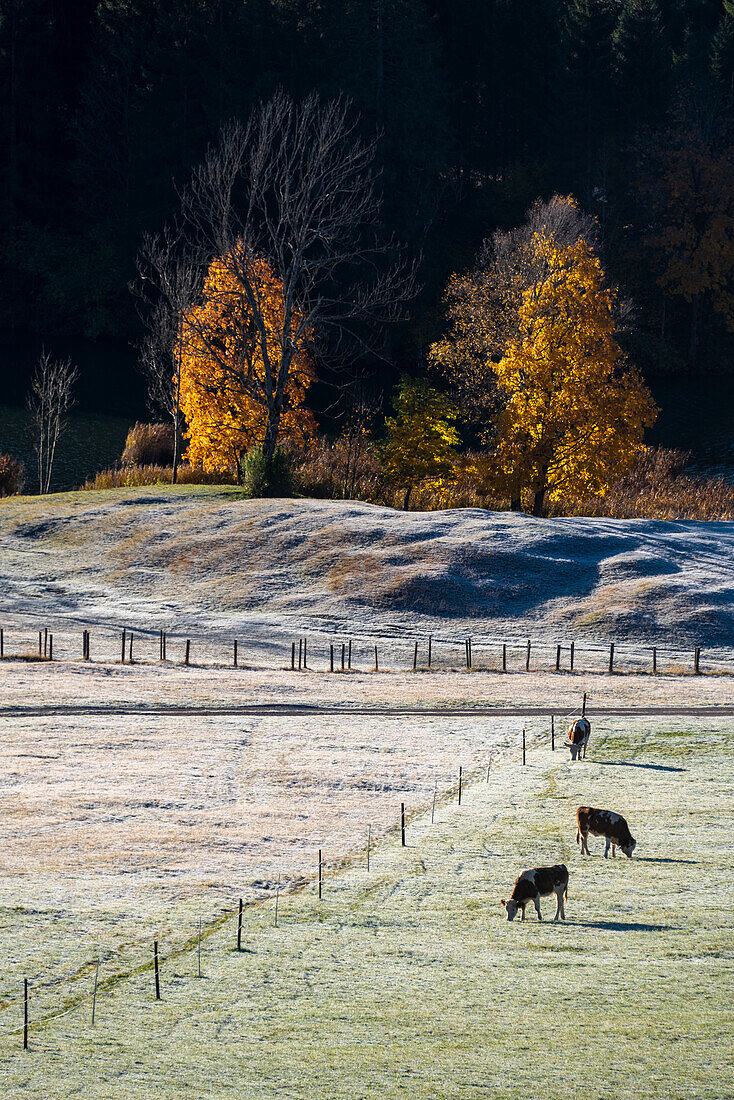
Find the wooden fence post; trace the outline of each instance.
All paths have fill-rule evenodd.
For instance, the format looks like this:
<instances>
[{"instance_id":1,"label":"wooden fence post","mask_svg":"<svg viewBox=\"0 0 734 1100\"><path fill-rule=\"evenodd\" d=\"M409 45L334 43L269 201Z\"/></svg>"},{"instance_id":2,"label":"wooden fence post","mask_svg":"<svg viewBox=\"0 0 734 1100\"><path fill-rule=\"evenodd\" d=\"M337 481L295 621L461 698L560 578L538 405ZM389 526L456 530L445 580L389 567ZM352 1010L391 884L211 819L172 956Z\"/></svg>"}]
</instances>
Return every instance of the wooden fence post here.
<instances>
[{"instance_id":1,"label":"wooden fence post","mask_svg":"<svg viewBox=\"0 0 734 1100\"><path fill-rule=\"evenodd\" d=\"M279 897L281 885L279 876L279 878L276 890L275 906L274 925L276 927L278 927L278 915Z\"/></svg>"},{"instance_id":2,"label":"wooden fence post","mask_svg":"<svg viewBox=\"0 0 734 1100\"><path fill-rule=\"evenodd\" d=\"M367 871L370 872L370 858L371 836L371 824L368 828L367 849Z\"/></svg>"},{"instance_id":3,"label":"wooden fence post","mask_svg":"<svg viewBox=\"0 0 734 1100\"><path fill-rule=\"evenodd\" d=\"M701 651L700 647L696 647L694 651L694 674L700 674L700 657Z\"/></svg>"},{"instance_id":4,"label":"wooden fence post","mask_svg":"<svg viewBox=\"0 0 734 1100\"><path fill-rule=\"evenodd\" d=\"M28 1050L28 981L26 977L24 980L24 1017L23 1040L23 1049Z\"/></svg>"},{"instance_id":5,"label":"wooden fence post","mask_svg":"<svg viewBox=\"0 0 734 1100\"><path fill-rule=\"evenodd\" d=\"M49 660L52 661L53 659L53 634L49 634Z\"/></svg>"},{"instance_id":6,"label":"wooden fence post","mask_svg":"<svg viewBox=\"0 0 734 1100\"><path fill-rule=\"evenodd\" d=\"M345 665L346 653L345 644L341 644L341 671L345 671Z\"/></svg>"},{"instance_id":7,"label":"wooden fence post","mask_svg":"<svg viewBox=\"0 0 734 1100\"><path fill-rule=\"evenodd\" d=\"M469 643L468 639L465 639L465 650L466 668L468 669L470 668L469 647Z\"/></svg>"},{"instance_id":8,"label":"wooden fence post","mask_svg":"<svg viewBox=\"0 0 734 1100\"><path fill-rule=\"evenodd\" d=\"M473 665L472 650L472 639L471 636L468 640L469 654L469 664L470 670Z\"/></svg>"},{"instance_id":9,"label":"wooden fence post","mask_svg":"<svg viewBox=\"0 0 734 1100\"><path fill-rule=\"evenodd\" d=\"M185 654L184 663L187 667L189 665L190 657L190 639L186 639Z\"/></svg>"},{"instance_id":10,"label":"wooden fence post","mask_svg":"<svg viewBox=\"0 0 734 1100\"><path fill-rule=\"evenodd\" d=\"M524 767L526 763L526 731L523 727L522 740L522 763Z\"/></svg>"},{"instance_id":11,"label":"wooden fence post","mask_svg":"<svg viewBox=\"0 0 734 1100\"><path fill-rule=\"evenodd\" d=\"M307 639L304 635L303 644L303 668L306 669L307 667Z\"/></svg>"},{"instance_id":12,"label":"wooden fence post","mask_svg":"<svg viewBox=\"0 0 734 1100\"><path fill-rule=\"evenodd\" d=\"M414 646L413 667L413 671L416 671L417 667L418 647L418 641L416 641Z\"/></svg>"},{"instance_id":13,"label":"wooden fence post","mask_svg":"<svg viewBox=\"0 0 734 1100\"><path fill-rule=\"evenodd\" d=\"M531 643L530 639L527 640L526 657L526 671L529 671L530 667Z\"/></svg>"},{"instance_id":14,"label":"wooden fence post","mask_svg":"<svg viewBox=\"0 0 734 1100\"><path fill-rule=\"evenodd\" d=\"M333 673L334 671L334 649L333 644L330 644L330 672Z\"/></svg>"},{"instance_id":15,"label":"wooden fence post","mask_svg":"<svg viewBox=\"0 0 734 1100\"><path fill-rule=\"evenodd\" d=\"M47 626L43 633L43 655L47 657L48 649L48 640L49 634Z\"/></svg>"},{"instance_id":16,"label":"wooden fence post","mask_svg":"<svg viewBox=\"0 0 734 1100\"><path fill-rule=\"evenodd\" d=\"M585 691L583 695L582 712L582 717L585 716L586 704L587 698L587 694Z\"/></svg>"},{"instance_id":17,"label":"wooden fence post","mask_svg":"<svg viewBox=\"0 0 734 1100\"><path fill-rule=\"evenodd\" d=\"M507 654L507 650L506 643L503 643L502 652L502 671L506 673L507 665L507 659L506 661Z\"/></svg>"},{"instance_id":18,"label":"wooden fence post","mask_svg":"<svg viewBox=\"0 0 734 1100\"><path fill-rule=\"evenodd\" d=\"M295 670L295 642L292 642L291 649L291 670Z\"/></svg>"},{"instance_id":19,"label":"wooden fence post","mask_svg":"<svg viewBox=\"0 0 734 1100\"><path fill-rule=\"evenodd\" d=\"M405 804L401 802L401 846L406 847L405 822Z\"/></svg>"},{"instance_id":20,"label":"wooden fence post","mask_svg":"<svg viewBox=\"0 0 734 1100\"><path fill-rule=\"evenodd\" d=\"M233 648L233 667L238 667L238 643L235 638Z\"/></svg>"},{"instance_id":21,"label":"wooden fence post","mask_svg":"<svg viewBox=\"0 0 734 1100\"><path fill-rule=\"evenodd\" d=\"M554 717L552 714L551 719L551 746L553 752L555 747L554 728Z\"/></svg>"},{"instance_id":22,"label":"wooden fence post","mask_svg":"<svg viewBox=\"0 0 734 1100\"><path fill-rule=\"evenodd\" d=\"M609 674L612 674L614 670L614 656L615 644L610 642L609 661Z\"/></svg>"},{"instance_id":23,"label":"wooden fence post","mask_svg":"<svg viewBox=\"0 0 734 1100\"><path fill-rule=\"evenodd\" d=\"M560 670L561 650L561 646L559 643L556 650L556 657L555 670L558 671Z\"/></svg>"},{"instance_id":24,"label":"wooden fence post","mask_svg":"<svg viewBox=\"0 0 734 1100\"><path fill-rule=\"evenodd\" d=\"M241 897L239 900L237 933L237 951L240 952L241 950L242 926L243 906L243 900Z\"/></svg>"},{"instance_id":25,"label":"wooden fence post","mask_svg":"<svg viewBox=\"0 0 734 1100\"><path fill-rule=\"evenodd\" d=\"M318 893L319 901L322 897L322 851L323 850L319 849L318 858Z\"/></svg>"},{"instance_id":26,"label":"wooden fence post","mask_svg":"<svg viewBox=\"0 0 734 1100\"><path fill-rule=\"evenodd\" d=\"M125 661L126 637L126 631L127 630L123 629L122 636L121 661L123 665Z\"/></svg>"},{"instance_id":27,"label":"wooden fence post","mask_svg":"<svg viewBox=\"0 0 734 1100\"><path fill-rule=\"evenodd\" d=\"M96 1010L96 1000L98 984L99 966L99 958L96 963L95 978L94 982L93 997L91 1020L91 1026L94 1027Z\"/></svg>"},{"instance_id":28,"label":"wooden fence post","mask_svg":"<svg viewBox=\"0 0 734 1100\"><path fill-rule=\"evenodd\" d=\"M430 670L432 663L432 635L429 634L428 645L428 667Z\"/></svg>"},{"instance_id":29,"label":"wooden fence post","mask_svg":"<svg viewBox=\"0 0 734 1100\"><path fill-rule=\"evenodd\" d=\"M155 999L160 1000L159 968L158 947L158 941L154 940L154 961L155 983Z\"/></svg>"},{"instance_id":30,"label":"wooden fence post","mask_svg":"<svg viewBox=\"0 0 734 1100\"><path fill-rule=\"evenodd\" d=\"M298 670L300 671L302 667L302 642L303 642L302 638L299 638L298 659Z\"/></svg>"},{"instance_id":31,"label":"wooden fence post","mask_svg":"<svg viewBox=\"0 0 734 1100\"><path fill-rule=\"evenodd\" d=\"M375 660L375 664L374 669L375 671L379 671L378 662L378 652L376 644L374 648Z\"/></svg>"},{"instance_id":32,"label":"wooden fence post","mask_svg":"<svg viewBox=\"0 0 734 1100\"><path fill-rule=\"evenodd\" d=\"M133 640L134 636L132 631L129 638L129 647L128 651L129 655L129 663L133 663Z\"/></svg>"},{"instance_id":33,"label":"wooden fence post","mask_svg":"<svg viewBox=\"0 0 734 1100\"><path fill-rule=\"evenodd\" d=\"M656 647L652 647L652 673L655 675L657 672L657 652Z\"/></svg>"},{"instance_id":34,"label":"wooden fence post","mask_svg":"<svg viewBox=\"0 0 734 1100\"><path fill-rule=\"evenodd\" d=\"M574 667L574 661L575 643L572 641L570 645L570 671L573 671Z\"/></svg>"},{"instance_id":35,"label":"wooden fence post","mask_svg":"<svg viewBox=\"0 0 734 1100\"><path fill-rule=\"evenodd\" d=\"M39 629L38 638L38 650L39 650L38 654L39 658L43 656L43 633Z\"/></svg>"},{"instance_id":36,"label":"wooden fence post","mask_svg":"<svg viewBox=\"0 0 734 1100\"><path fill-rule=\"evenodd\" d=\"M458 805L461 805L462 793L462 789L463 769L460 765L459 772L458 795Z\"/></svg>"},{"instance_id":37,"label":"wooden fence post","mask_svg":"<svg viewBox=\"0 0 734 1100\"><path fill-rule=\"evenodd\" d=\"M163 660L166 661L167 659L167 632L163 630Z\"/></svg>"},{"instance_id":38,"label":"wooden fence post","mask_svg":"<svg viewBox=\"0 0 734 1100\"><path fill-rule=\"evenodd\" d=\"M0 658L4 658L4 630L0 627Z\"/></svg>"},{"instance_id":39,"label":"wooden fence post","mask_svg":"<svg viewBox=\"0 0 734 1100\"><path fill-rule=\"evenodd\" d=\"M352 646L352 641L353 640L349 639L348 646L348 670L351 670Z\"/></svg>"}]
</instances>

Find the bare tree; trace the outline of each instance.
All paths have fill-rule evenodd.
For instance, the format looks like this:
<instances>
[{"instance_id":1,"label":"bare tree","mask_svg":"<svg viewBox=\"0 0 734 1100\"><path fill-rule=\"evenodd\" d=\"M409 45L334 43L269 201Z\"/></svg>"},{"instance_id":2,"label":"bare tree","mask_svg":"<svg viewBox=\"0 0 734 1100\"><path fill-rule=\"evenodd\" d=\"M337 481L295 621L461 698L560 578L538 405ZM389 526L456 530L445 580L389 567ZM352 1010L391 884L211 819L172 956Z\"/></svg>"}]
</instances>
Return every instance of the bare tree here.
<instances>
[{"instance_id":1,"label":"bare tree","mask_svg":"<svg viewBox=\"0 0 734 1100\"><path fill-rule=\"evenodd\" d=\"M74 406L73 388L79 376L77 368L72 365L71 360L55 360L44 350L41 355L32 381L28 404L32 422L33 444L37 459L39 493L49 493L57 443L67 424L67 413Z\"/></svg>"},{"instance_id":2,"label":"bare tree","mask_svg":"<svg viewBox=\"0 0 734 1100\"><path fill-rule=\"evenodd\" d=\"M144 317L146 334L140 347L141 363L148 385L148 403L153 412L172 422L174 439L173 447L172 484L177 482L182 431L180 403L182 360L182 322L196 296L200 282L200 268L180 232L166 227L160 235L145 235L138 257L138 281L134 288L145 302Z\"/></svg>"},{"instance_id":3,"label":"bare tree","mask_svg":"<svg viewBox=\"0 0 734 1100\"><path fill-rule=\"evenodd\" d=\"M345 98L322 102L315 93L298 104L281 90L255 110L246 126L234 121L223 126L219 142L195 171L184 197L184 215L205 255L224 259L235 275L242 303L229 313L247 320L254 330L258 355L246 354L234 364L218 338L203 326L195 331L224 374L265 410L263 455L269 463L275 451L287 382L297 359L319 338L321 351L343 356L350 337L354 347L369 347L371 332L398 318L402 303L415 294L415 267L402 262L396 244L378 241L380 205L373 168L375 145L359 139ZM282 283L283 309L275 333L259 276L265 259ZM192 311L192 325L196 326L196 311ZM252 337L243 333L244 345Z\"/></svg>"}]
</instances>

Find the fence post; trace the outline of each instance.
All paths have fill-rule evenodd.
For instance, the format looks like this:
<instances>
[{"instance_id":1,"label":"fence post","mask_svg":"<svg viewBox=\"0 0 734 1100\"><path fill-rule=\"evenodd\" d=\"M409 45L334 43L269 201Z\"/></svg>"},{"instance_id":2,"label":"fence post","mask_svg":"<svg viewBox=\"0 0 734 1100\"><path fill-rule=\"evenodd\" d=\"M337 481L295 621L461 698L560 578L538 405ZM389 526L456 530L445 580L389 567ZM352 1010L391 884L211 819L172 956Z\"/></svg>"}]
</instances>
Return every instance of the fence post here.
<instances>
[{"instance_id":1,"label":"fence post","mask_svg":"<svg viewBox=\"0 0 734 1100\"><path fill-rule=\"evenodd\" d=\"M4 658L4 630L0 627L0 658Z\"/></svg>"},{"instance_id":2,"label":"fence post","mask_svg":"<svg viewBox=\"0 0 734 1100\"><path fill-rule=\"evenodd\" d=\"M429 634L428 647L428 668L431 669L432 659L432 635Z\"/></svg>"},{"instance_id":3,"label":"fence post","mask_svg":"<svg viewBox=\"0 0 734 1100\"><path fill-rule=\"evenodd\" d=\"M375 658L375 664L374 669L375 671L379 671L378 662L378 652L376 644L374 648Z\"/></svg>"},{"instance_id":4,"label":"fence post","mask_svg":"<svg viewBox=\"0 0 734 1100\"><path fill-rule=\"evenodd\" d=\"M526 671L529 671L530 667L531 643L530 639L527 640L526 657Z\"/></svg>"},{"instance_id":5,"label":"fence post","mask_svg":"<svg viewBox=\"0 0 734 1100\"><path fill-rule=\"evenodd\" d=\"M345 671L345 659L346 655L345 644L341 644L341 671Z\"/></svg>"},{"instance_id":6,"label":"fence post","mask_svg":"<svg viewBox=\"0 0 734 1100\"><path fill-rule=\"evenodd\" d=\"M295 670L295 642L292 642L291 649L291 670Z\"/></svg>"},{"instance_id":7,"label":"fence post","mask_svg":"<svg viewBox=\"0 0 734 1100\"><path fill-rule=\"evenodd\" d=\"M185 654L184 663L187 667L189 665L190 655L190 639L186 639Z\"/></svg>"},{"instance_id":8,"label":"fence post","mask_svg":"<svg viewBox=\"0 0 734 1100\"><path fill-rule=\"evenodd\" d=\"M126 637L126 631L127 630L123 629L122 636L121 661L123 665L125 661Z\"/></svg>"},{"instance_id":9,"label":"fence post","mask_svg":"<svg viewBox=\"0 0 734 1100\"><path fill-rule=\"evenodd\" d=\"M39 629L38 638L38 654L39 658L43 656L43 633Z\"/></svg>"},{"instance_id":10,"label":"fence post","mask_svg":"<svg viewBox=\"0 0 734 1100\"><path fill-rule=\"evenodd\" d=\"M551 746L553 752L555 747L554 740L554 717L552 714L551 719Z\"/></svg>"},{"instance_id":11,"label":"fence post","mask_svg":"<svg viewBox=\"0 0 734 1100\"><path fill-rule=\"evenodd\" d=\"M129 651L128 649L129 657L129 663L133 663L133 640L134 636L131 631L129 641Z\"/></svg>"},{"instance_id":12,"label":"fence post","mask_svg":"<svg viewBox=\"0 0 734 1100\"><path fill-rule=\"evenodd\" d=\"M694 651L694 674L700 674L700 655L701 651L700 647L696 647Z\"/></svg>"},{"instance_id":13,"label":"fence post","mask_svg":"<svg viewBox=\"0 0 734 1100\"><path fill-rule=\"evenodd\" d=\"M43 633L43 655L47 657L48 649L48 638L49 634L47 626Z\"/></svg>"},{"instance_id":14,"label":"fence post","mask_svg":"<svg viewBox=\"0 0 734 1100\"><path fill-rule=\"evenodd\" d=\"M370 867L370 858L371 836L371 824L368 828L367 849L367 870L369 873Z\"/></svg>"},{"instance_id":15,"label":"fence post","mask_svg":"<svg viewBox=\"0 0 734 1100\"><path fill-rule=\"evenodd\" d=\"M201 922L201 916L199 916L198 931L197 959L198 978L201 978Z\"/></svg>"},{"instance_id":16,"label":"fence post","mask_svg":"<svg viewBox=\"0 0 734 1100\"><path fill-rule=\"evenodd\" d=\"M414 646L413 667L413 671L416 671L417 667L418 645L418 641L416 641Z\"/></svg>"},{"instance_id":17,"label":"fence post","mask_svg":"<svg viewBox=\"0 0 734 1100\"><path fill-rule=\"evenodd\" d=\"M23 1049L28 1050L28 981L26 977L24 980L24 1017L23 1040Z\"/></svg>"},{"instance_id":18,"label":"fence post","mask_svg":"<svg viewBox=\"0 0 734 1100\"><path fill-rule=\"evenodd\" d=\"M506 672L507 665L506 658L506 643L503 643L502 652L502 672Z\"/></svg>"},{"instance_id":19,"label":"fence post","mask_svg":"<svg viewBox=\"0 0 734 1100\"><path fill-rule=\"evenodd\" d=\"M523 727L522 740L522 759L523 767L526 763L526 731Z\"/></svg>"},{"instance_id":20,"label":"fence post","mask_svg":"<svg viewBox=\"0 0 734 1100\"><path fill-rule=\"evenodd\" d=\"M318 858L318 896L320 900L322 897L322 851L323 850L319 849Z\"/></svg>"},{"instance_id":21,"label":"fence post","mask_svg":"<svg viewBox=\"0 0 734 1100\"><path fill-rule=\"evenodd\" d=\"M155 999L160 1000L159 968L158 947L158 941L154 940L154 961L155 983Z\"/></svg>"},{"instance_id":22,"label":"fence post","mask_svg":"<svg viewBox=\"0 0 734 1100\"><path fill-rule=\"evenodd\" d=\"M49 660L52 661L53 659L53 634L49 634Z\"/></svg>"},{"instance_id":23,"label":"fence post","mask_svg":"<svg viewBox=\"0 0 734 1100\"><path fill-rule=\"evenodd\" d=\"M585 691L583 695L582 712L582 717L585 716L586 704L587 698L587 694Z\"/></svg>"},{"instance_id":24,"label":"fence post","mask_svg":"<svg viewBox=\"0 0 734 1100\"><path fill-rule=\"evenodd\" d=\"M330 644L330 672L333 673L334 669L334 649L333 644Z\"/></svg>"},{"instance_id":25,"label":"fence post","mask_svg":"<svg viewBox=\"0 0 734 1100\"><path fill-rule=\"evenodd\" d=\"M238 643L235 638L233 649L233 666L238 668Z\"/></svg>"},{"instance_id":26,"label":"fence post","mask_svg":"<svg viewBox=\"0 0 734 1100\"><path fill-rule=\"evenodd\" d=\"M302 642L303 642L302 638L299 638L298 659L298 670L300 671L302 667Z\"/></svg>"},{"instance_id":27,"label":"fence post","mask_svg":"<svg viewBox=\"0 0 734 1100\"><path fill-rule=\"evenodd\" d=\"M99 960L98 958L96 965L92 1007L91 1022L91 1026L93 1027L95 1023L96 1003L97 990L98 986L99 964Z\"/></svg>"},{"instance_id":28,"label":"fence post","mask_svg":"<svg viewBox=\"0 0 734 1100\"><path fill-rule=\"evenodd\" d=\"M461 805L462 791L463 768L460 765L459 772L458 795L458 805Z\"/></svg>"},{"instance_id":29,"label":"fence post","mask_svg":"<svg viewBox=\"0 0 734 1100\"><path fill-rule=\"evenodd\" d=\"M575 643L572 641L570 645L570 671L573 671L574 667L574 661Z\"/></svg>"},{"instance_id":30,"label":"fence post","mask_svg":"<svg viewBox=\"0 0 734 1100\"><path fill-rule=\"evenodd\" d=\"M405 804L401 802L401 846L406 847L405 824Z\"/></svg>"},{"instance_id":31,"label":"fence post","mask_svg":"<svg viewBox=\"0 0 734 1100\"><path fill-rule=\"evenodd\" d=\"M656 647L653 647L652 652L652 673L655 675L657 672L657 654Z\"/></svg>"},{"instance_id":32,"label":"fence post","mask_svg":"<svg viewBox=\"0 0 734 1100\"><path fill-rule=\"evenodd\" d=\"M556 650L556 657L555 670L558 671L560 670L561 650L561 646L559 643Z\"/></svg>"},{"instance_id":33,"label":"fence post","mask_svg":"<svg viewBox=\"0 0 734 1100\"><path fill-rule=\"evenodd\" d=\"M435 809L437 793L437 778L434 783L434 790L432 808L431 823L434 824Z\"/></svg>"},{"instance_id":34,"label":"fence post","mask_svg":"<svg viewBox=\"0 0 734 1100\"><path fill-rule=\"evenodd\" d=\"M614 653L615 647L614 642L610 643L609 660L609 674L612 674L614 669Z\"/></svg>"},{"instance_id":35,"label":"fence post","mask_svg":"<svg viewBox=\"0 0 734 1100\"><path fill-rule=\"evenodd\" d=\"M469 656L469 666L471 670L473 664L472 651L472 639L471 636L468 640Z\"/></svg>"},{"instance_id":36,"label":"fence post","mask_svg":"<svg viewBox=\"0 0 734 1100\"><path fill-rule=\"evenodd\" d=\"M307 667L307 639L304 635L303 644L303 668L306 669Z\"/></svg>"},{"instance_id":37,"label":"fence post","mask_svg":"<svg viewBox=\"0 0 734 1100\"><path fill-rule=\"evenodd\" d=\"M241 950L242 923L243 907L243 901L241 897L239 900L238 916L237 939L237 951L240 952Z\"/></svg>"},{"instance_id":38,"label":"fence post","mask_svg":"<svg viewBox=\"0 0 734 1100\"><path fill-rule=\"evenodd\" d=\"M348 643L348 670L351 670L352 644L351 638Z\"/></svg>"},{"instance_id":39,"label":"fence post","mask_svg":"<svg viewBox=\"0 0 734 1100\"><path fill-rule=\"evenodd\" d=\"M167 632L163 630L163 660L166 661L167 659Z\"/></svg>"}]
</instances>

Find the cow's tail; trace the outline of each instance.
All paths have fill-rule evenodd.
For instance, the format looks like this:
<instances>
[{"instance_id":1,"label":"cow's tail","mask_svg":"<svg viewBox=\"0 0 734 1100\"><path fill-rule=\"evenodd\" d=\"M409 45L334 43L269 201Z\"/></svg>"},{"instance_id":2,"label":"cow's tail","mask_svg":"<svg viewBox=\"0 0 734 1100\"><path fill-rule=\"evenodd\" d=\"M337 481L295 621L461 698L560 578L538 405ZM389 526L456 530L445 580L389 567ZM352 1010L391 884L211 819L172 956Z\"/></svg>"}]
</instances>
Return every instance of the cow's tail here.
<instances>
[{"instance_id":1,"label":"cow's tail","mask_svg":"<svg viewBox=\"0 0 734 1100\"><path fill-rule=\"evenodd\" d=\"M564 896L566 901L568 898L568 880L565 887L565 889Z\"/></svg>"},{"instance_id":2,"label":"cow's tail","mask_svg":"<svg viewBox=\"0 0 734 1100\"><path fill-rule=\"evenodd\" d=\"M576 841L577 845L580 843L580 830L578 826L577 825Z\"/></svg>"}]
</instances>

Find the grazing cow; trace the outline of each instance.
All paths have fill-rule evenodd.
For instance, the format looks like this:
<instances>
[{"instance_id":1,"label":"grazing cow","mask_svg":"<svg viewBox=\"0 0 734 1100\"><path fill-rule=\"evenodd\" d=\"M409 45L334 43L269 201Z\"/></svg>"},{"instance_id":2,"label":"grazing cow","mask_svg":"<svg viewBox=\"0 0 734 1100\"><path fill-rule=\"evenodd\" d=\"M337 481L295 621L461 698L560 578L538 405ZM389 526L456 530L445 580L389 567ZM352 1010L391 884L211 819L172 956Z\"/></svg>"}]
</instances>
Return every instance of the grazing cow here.
<instances>
[{"instance_id":1,"label":"grazing cow","mask_svg":"<svg viewBox=\"0 0 734 1100\"><path fill-rule=\"evenodd\" d=\"M582 717L573 721L569 727L567 735L568 739L567 744L571 751L571 760L581 759L583 749L583 755L585 758L586 750L591 730L590 723L586 717Z\"/></svg>"},{"instance_id":2,"label":"grazing cow","mask_svg":"<svg viewBox=\"0 0 734 1100\"><path fill-rule=\"evenodd\" d=\"M508 921L512 921L520 909L522 913L521 921L525 919L525 907L529 901L533 901L537 912L539 921L542 920L540 905L540 898L555 893L557 900L557 908L554 920L565 919L564 895L567 899L568 871L565 865L556 865L549 867L541 867L524 871L516 880L510 900L501 899L501 903L506 909Z\"/></svg>"},{"instance_id":3,"label":"grazing cow","mask_svg":"<svg viewBox=\"0 0 734 1100\"><path fill-rule=\"evenodd\" d=\"M577 829L576 842L581 844L581 854L589 854L588 841L589 833L604 837L606 842L604 855L606 859L611 845L612 857L616 856L615 847L620 847L627 857L631 858L633 850L636 846L636 840L632 837L626 820L616 812L609 810L583 806L577 808Z\"/></svg>"}]
</instances>

